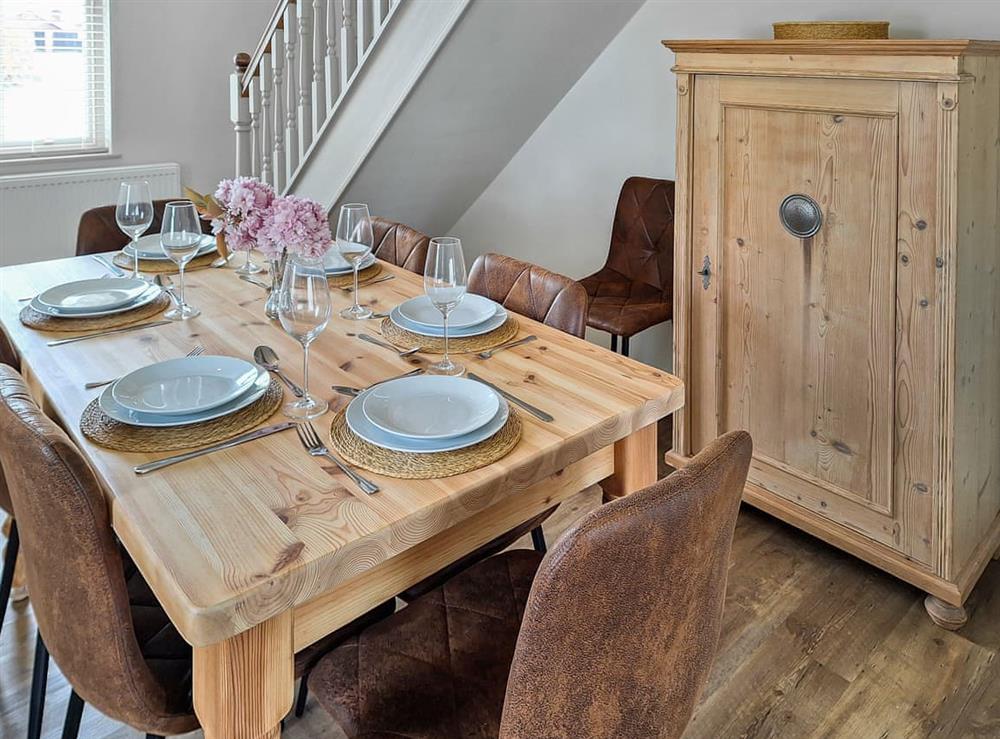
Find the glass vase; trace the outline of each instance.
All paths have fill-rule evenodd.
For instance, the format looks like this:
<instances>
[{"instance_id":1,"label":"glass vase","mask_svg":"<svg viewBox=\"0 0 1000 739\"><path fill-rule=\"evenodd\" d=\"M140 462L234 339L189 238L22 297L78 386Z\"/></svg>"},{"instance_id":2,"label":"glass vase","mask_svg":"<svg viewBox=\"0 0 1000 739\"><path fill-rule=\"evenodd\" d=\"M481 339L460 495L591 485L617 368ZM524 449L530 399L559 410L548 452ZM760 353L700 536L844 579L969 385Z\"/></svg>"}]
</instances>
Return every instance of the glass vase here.
<instances>
[{"instance_id":1,"label":"glass vase","mask_svg":"<svg viewBox=\"0 0 1000 739\"><path fill-rule=\"evenodd\" d=\"M276 259L274 258L269 259L269 273L271 281L271 286L265 306L265 313L267 318L273 320L278 320L279 316L279 295L282 279L287 261L287 252L283 251L280 257Z\"/></svg>"}]
</instances>

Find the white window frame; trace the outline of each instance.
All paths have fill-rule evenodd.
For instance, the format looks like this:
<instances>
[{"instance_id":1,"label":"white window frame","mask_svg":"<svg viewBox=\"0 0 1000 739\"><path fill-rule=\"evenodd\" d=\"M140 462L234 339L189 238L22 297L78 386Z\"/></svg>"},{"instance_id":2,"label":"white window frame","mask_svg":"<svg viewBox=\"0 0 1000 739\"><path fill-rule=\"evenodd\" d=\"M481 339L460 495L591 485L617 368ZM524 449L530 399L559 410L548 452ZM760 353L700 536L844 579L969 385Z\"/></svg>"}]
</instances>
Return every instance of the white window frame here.
<instances>
[{"instance_id":1,"label":"white window frame","mask_svg":"<svg viewBox=\"0 0 1000 739\"><path fill-rule=\"evenodd\" d=\"M84 42L84 50L95 92L90 99L94 101L101 100L100 105L92 105L91 136L86 140L58 141L47 144L32 143L18 147L0 145L0 166L7 164L39 162L111 155L112 128L111 123L111 68L110 7L112 0L86 0L88 18L100 15L100 25L103 41L101 48L95 49L93 44Z\"/></svg>"}]
</instances>

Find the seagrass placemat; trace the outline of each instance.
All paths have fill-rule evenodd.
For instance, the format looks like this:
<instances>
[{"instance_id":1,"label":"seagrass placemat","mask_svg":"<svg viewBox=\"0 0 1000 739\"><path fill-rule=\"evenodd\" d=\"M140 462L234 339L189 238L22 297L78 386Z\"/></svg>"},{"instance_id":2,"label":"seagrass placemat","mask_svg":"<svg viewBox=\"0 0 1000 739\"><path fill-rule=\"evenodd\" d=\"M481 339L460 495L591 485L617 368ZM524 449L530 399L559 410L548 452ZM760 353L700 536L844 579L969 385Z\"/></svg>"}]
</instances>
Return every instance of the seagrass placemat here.
<instances>
[{"instance_id":1,"label":"seagrass placemat","mask_svg":"<svg viewBox=\"0 0 1000 739\"><path fill-rule=\"evenodd\" d=\"M423 479L442 478L465 473L484 467L497 461L511 452L520 440L522 429L521 420L512 408L506 423L495 435L472 446L453 451L419 454L395 451L383 448L362 439L351 431L346 421L345 410L338 412L332 422L330 434L331 448L352 464L378 474L404 479Z\"/></svg>"},{"instance_id":2,"label":"seagrass placemat","mask_svg":"<svg viewBox=\"0 0 1000 739\"><path fill-rule=\"evenodd\" d=\"M345 274L335 275L328 275L328 284L334 288L353 287L353 272L349 272ZM363 282L379 275L382 271L382 265L377 259L373 264L359 271L358 275L360 287L364 288Z\"/></svg>"},{"instance_id":3,"label":"seagrass placemat","mask_svg":"<svg viewBox=\"0 0 1000 739\"><path fill-rule=\"evenodd\" d=\"M97 331L122 327L141 322L158 314L170 306L170 297L164 293L151 302L134 310L103 316L84 318L64 318L49 316L35 310L29 305L24 307L19 316L21 323L31 328L48 331L63 332Z\"/></svg>"},{"instance_id":4,"label":"seagrass placemat","mask_svg":"<svg viewBox=\"0 0 1000 739\"><path fill-rule=\"evenodd\" d=\"M96 398L84 409L80 422L80 429L88 439L101 446L118 451L133 452L163 452L207 445L227 440L252 429L270 417L281 405L283 398L282 385L273 378L263 396L252 404L234 413L210 421L168 428L156 428L133 426L111 419L100 407Z\"/></svg>"},{"instance_id":5,"label":"seagrass placemat","mask_svg":"<svg viewBox=\"0 0 1000 739\"><path fill-rule=\"evenodd\" d=\"M139 264L140 272L155 274L161 273L166 274L177 274L179 270L176 264L170 260L150 260L140 259ZM190 260L185 268L185 272L207 267L220 256L216 250ZM120 251L114 255L112 262L116 265L127 270L131 270L133 265L133 258Z\"/></svg>"},{"instance_id":6,"label":"seagrass placemat","mask_svg":"<svg viewBox=\"0 0 1000 739\"><path fill-rule=\"evenodd\" d=\"M490 332L476 336L449 338L449 353L465 353L478 352L493 348L514 338L519 330L519 324L513 316L509 316L504 324ZM390 342L404 349L420 348L422 353L440 354L444 353L444 339L417 334L399 327L387 317L381 323L381 333Z\"/></svg>"}]
</instances>

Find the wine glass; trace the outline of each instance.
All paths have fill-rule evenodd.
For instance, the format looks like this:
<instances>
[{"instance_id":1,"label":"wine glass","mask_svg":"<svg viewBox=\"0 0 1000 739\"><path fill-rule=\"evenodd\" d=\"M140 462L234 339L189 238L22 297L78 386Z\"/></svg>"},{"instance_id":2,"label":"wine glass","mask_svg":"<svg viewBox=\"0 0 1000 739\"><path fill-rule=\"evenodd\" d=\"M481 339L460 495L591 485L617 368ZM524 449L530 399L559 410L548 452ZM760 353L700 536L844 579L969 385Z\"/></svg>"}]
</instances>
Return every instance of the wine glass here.
<instances>
[{"instance_id":1,"label":"wine glass","mask_svg":"<svg viewBox=\"0 0 1000 739\"><path fill-rule=\"evenodd\" d=\"M132 278L139 279L139 259L137 245L138 238L151 226L153 218L153 206L148 181L139 182L121 182L119 192L115 214L118 227L130 238L133 251L133 267Z\"/></svg>"},{"instance_id":2,"label":"wine glass","mask_svg":"<svg viewBox=\"0 0 1000 739\"><path fill-rule=\"evenodd\" d=\"M303 420L316 418L328 410L328 401L312 397L309 393L309 345L325 328L331 315L331 298L322 258L289 255L284 271L278 299L278 314L283 330L302 344L304 354L303 365L303 397L285 405L282 411L289 417Z\"/></svg>"},{"instance_id":3,"label":"wine glass","mask_svg":"<svg viewBox=\"0 0 1000 739\"><path fill-rule=\"evenodd\" d=\"M244 264L234 271L238 275L250 276L262 272L263 268L251 260L252 246L249 246L244 250L245 256Z\"/></svg>"},{"instance_id":4,"label":"wine glass","mask_svg":"<svg viewBox=\"0 0 1000 739\"><path fill-rule=\"evenodd\" d=\"M353 267L354 287L354 305L339 312L341 317L354 320L366 319L372 317L372 310L368 307L359 305L358 275L360 263L372 251L374 239L371 218L367 204L343 204L340 213L337 227L336 240L339 253Z\"/></svg>"},{"instance_id":5,"label":"wine glass","mask_svg":"<svg viewBox=\"0 0 1000 739\"><path fill-rule=\"evenodd\" d=\"M457 237L437 237L430 240L424 274L424 283L425 291L432 304L442 313L444 332L444 354L441 361L428 367L428 373L444 375L460 375L464 373L464 367L451 361L448 351L448 317L452 310L460 304L466 292L467 277L461 243Z\"/></svg>"},{"instance_id":6,"label":"wine glass","mask_svg":"<svg viewBox=\"0 0 1000 739\"><path fill-rule=\"evenodd\" d=\"M170 201L165 205L160 236L161 245L165 254L178 265L180 285L177 305L163 316L171 320L186 320L200 315L200 310L187 305L185 301L185 289L184 270L186 265L198 252L202 236L199 216L193 203L189 200Z\"/></svg>"}]
</instances>

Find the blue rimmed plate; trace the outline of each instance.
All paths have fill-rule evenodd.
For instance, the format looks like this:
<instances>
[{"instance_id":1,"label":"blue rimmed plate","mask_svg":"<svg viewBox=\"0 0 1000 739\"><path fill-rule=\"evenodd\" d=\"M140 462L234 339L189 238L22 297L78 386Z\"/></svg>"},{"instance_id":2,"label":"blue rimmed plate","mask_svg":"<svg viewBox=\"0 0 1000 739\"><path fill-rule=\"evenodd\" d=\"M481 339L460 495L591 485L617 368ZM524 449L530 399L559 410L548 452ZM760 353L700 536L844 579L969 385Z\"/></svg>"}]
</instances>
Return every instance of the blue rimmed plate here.
<instances>
[{"instance_id":1,"label":"blue rimmed plate","mask_svg":"<svg viewBox=\"0 0 1000 739\"><path fill-rule=\"evenodd\" d=\"M456 338L482 335L498 328L504 324L508 317L508 312L500 305L494 315L480 324L463 328L454 328L449 325L449 337ZM401 328L416 334L433 337L444 337L443 328L435 328L411 322L403 316L397 306L390 311L389 317L392 322Z\"/></svg>"}]
</instances>

